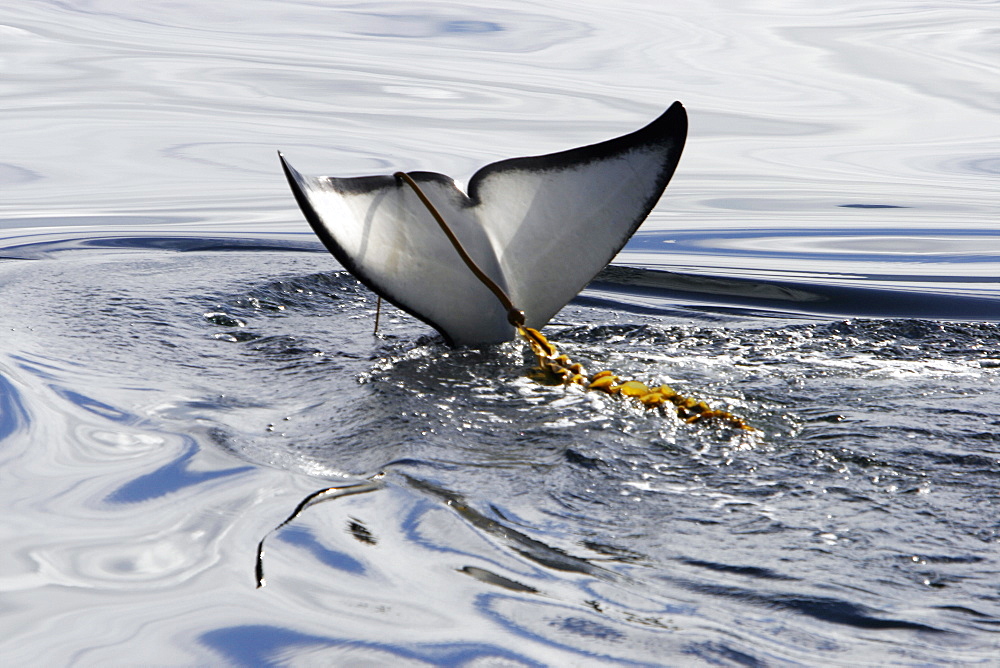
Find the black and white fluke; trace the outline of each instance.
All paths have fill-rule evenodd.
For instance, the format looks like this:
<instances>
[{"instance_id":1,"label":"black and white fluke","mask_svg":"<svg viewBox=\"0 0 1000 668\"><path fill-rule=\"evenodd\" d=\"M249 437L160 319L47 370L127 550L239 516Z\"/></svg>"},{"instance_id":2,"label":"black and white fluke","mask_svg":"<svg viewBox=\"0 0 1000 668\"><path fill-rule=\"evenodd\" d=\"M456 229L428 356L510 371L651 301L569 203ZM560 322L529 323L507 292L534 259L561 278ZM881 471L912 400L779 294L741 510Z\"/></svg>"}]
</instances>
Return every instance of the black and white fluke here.
<instances>
[{"instance_id":1,"label":"black and white fluke","mask_svg":"<svg viewBox=\"0 0 1000 668\"><path fill-rule=\"evenodd\" d=\"M508 159L482 167L470 180L466 194L448 176L430 172L409 172L476 263L525 313L527 326L540 329L618 253L657 203L677 166L687 135L687 118L683 106L677 101L656 120L635 132L596 144L547 155ZM428 210L408 184L390 175L347 178L303 176L281 158L282 166L305 218L338 261L376 294L437 329L452 346L503 342L516 335L499 300L471 273Z\"/></svg>"}]
</instances>

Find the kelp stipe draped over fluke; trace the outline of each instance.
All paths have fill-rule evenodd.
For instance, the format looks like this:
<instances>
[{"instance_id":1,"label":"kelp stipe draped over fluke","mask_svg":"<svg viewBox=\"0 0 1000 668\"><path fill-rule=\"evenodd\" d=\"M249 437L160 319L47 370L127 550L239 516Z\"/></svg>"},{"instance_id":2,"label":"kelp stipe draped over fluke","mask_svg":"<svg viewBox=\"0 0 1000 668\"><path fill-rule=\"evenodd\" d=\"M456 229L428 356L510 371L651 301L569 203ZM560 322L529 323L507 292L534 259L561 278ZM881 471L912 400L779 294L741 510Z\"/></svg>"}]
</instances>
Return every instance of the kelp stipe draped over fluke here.
<instances>
[{"instance_id":1,"label":"kelp stipe draped over fluke","mask_svg":"<svg viewBox=\"0 0 1000 668\"><path fill-rule=\"evenodd\" d=\"M688 122L683 106L676 101L664 114L642 129L604 142L547 155L508 159L482 167L470 180L467 195L446 175L429 172L408 173L442 216L472 260L525 314L525 325L539 330L617 254L657 203L676 168L685 143ZM304 176L281 158L283 167L297 201L310 225L340 263L377 294L435 328L453 345L470 345L508 341L517 335L504 307L482 281L475 278L416 191L400 178L391 175L348 178Z\"/></svg>"}]
</instances>

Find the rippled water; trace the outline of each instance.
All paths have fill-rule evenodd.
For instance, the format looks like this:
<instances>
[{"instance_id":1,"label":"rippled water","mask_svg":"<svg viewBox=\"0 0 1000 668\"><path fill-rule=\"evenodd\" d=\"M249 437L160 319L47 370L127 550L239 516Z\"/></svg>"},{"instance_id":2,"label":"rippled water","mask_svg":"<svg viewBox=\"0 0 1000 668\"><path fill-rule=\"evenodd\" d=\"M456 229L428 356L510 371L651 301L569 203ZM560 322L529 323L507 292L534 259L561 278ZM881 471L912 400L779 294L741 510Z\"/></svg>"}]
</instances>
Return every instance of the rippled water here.
<instances>
[{"instance_id":1,"label":"rippled water","mask_svg":"<svg viewBox=\"0 0 1000 668\"><path fill-rule=\"evenodd\" d=\"M206 664L711 664L715 665L996 663L1000 625L1000 322L996 9L991 3L903 4L705 3L689 6L494 3L491 9L448 3L125 3L109 1L20 3L0 9L0 229L0 500L6 521L0 526L0 657L9 665ZM540 386L523 377L530 360L518 345L451 351L421 323L390 309L373 337L374 300L321 249L297 211L275 161L279 148L303 171L355 174L426 168L464 179L490 160L566 148L630 131L652 118L676 98L691 115L692 136L667 196L619 258L545 330L574 359L698 396L745 417L759 432L741 432L720 424L687 425L606 397ZM344 489L272 532L308 494L332 484ZM266 588L255 589L255 549L264 536Z\"/></svg>"}]
</instances>

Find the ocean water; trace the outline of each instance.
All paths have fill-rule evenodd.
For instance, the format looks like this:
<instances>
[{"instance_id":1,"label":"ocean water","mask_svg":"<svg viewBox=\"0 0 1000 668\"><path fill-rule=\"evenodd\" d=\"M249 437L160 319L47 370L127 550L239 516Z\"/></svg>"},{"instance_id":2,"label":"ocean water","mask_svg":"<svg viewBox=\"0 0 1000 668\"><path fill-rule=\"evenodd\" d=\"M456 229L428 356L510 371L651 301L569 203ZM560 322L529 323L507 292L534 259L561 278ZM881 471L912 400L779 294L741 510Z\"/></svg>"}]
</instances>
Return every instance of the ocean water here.
<instances>
[{"instance_id":1,"label":"ocean water","mask_svg":"<svg viewBox=\"0 0 1000 668\"><path fill-rule=\"evenodd\" d=\"M1000 66L996 3L712 2L673 7L657 3L368 3L247 1L214 3L82 1L9 3L0 9L0 504L0 660L5 665L996 665L1000 656ZM490 161L593 143L643 126L678 98L688 110L692 130L679 168L659 206L616 260L544 330L573 359L651 383L665 383L748 420L752 433L717 422L691 424L602 395L538 385L526 377L531 358L520 344L451 350L424 324L388 307L374 335L375 299L327 254L303 221L281 173L276 150L304 172L343 176L431 169L465 180Z\"/></svg>"}]
</instances>

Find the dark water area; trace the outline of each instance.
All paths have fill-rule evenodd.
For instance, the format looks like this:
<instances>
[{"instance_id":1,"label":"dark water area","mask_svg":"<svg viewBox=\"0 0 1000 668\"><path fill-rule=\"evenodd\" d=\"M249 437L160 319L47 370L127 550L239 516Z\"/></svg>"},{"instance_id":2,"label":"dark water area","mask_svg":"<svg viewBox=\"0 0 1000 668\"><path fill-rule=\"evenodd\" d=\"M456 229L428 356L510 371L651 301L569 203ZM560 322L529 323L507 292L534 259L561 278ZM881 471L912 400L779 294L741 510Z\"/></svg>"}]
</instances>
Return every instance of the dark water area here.
<instances>
[{"instance_id":1,"label":"dark water area","mask_svg":"<svg viewBox=\"0 0 1000 668\"><path fill-rule=\"evenodd\" d=\"M681 665L997 665L1000 654L1000 188L995 6L989 3L761 3L720 0L687 5L498 2L494 4L282 1L136 3L85 1L13 3L0 9L0 510L0 665L74 665ZM539 385L525 376L533 359L520 343L452 350L428 327L388 307L375 334L375 298L337 265L307 228L280 172L278 149L305 173L348 176L426 170L465 180L488 162L588 145L644 126L676 99L689 111L690 131L683 158L663 199L616 260L544 329L559 349L589 368L670 387L747 420L754 432L717 419L692 424L603 394Z\"/></svg>"},{"instance_id":2,"label":"dark water area","mask_svg":"<svg viewBox=\"0 0 1000 668\"><path fill-rule=\"evenodd\" d=\"M1000 403L997 399L1000 329L995 322L779 315L772 291L824 293L823 286L712 278L613 266L546 330L573 359L651 383L664 383L740 415L760 431L746 432L718 422L692 425L603 395L538 385L524 376L531 359L521 344L451 350L426 326L388 307L379 336L373 335L375 299L308 237L280 239L173 236L63 238L10 246L1 265L5 321L19 345L4 350L2 439L17 533L7 541L17 564L35 564L35 573L4 578L12 606L40 590L58 590L46 618L111 595L122 627L171 647L180 663L205 655L239 665L349 661L449 664L702 663L733 665L812 662L817 652L846 664L881 657L902 663L991 662L1000 618L1000 517ZM331 485L342 488L269 534L310 493ZM254 548L264 536L264 589L254 589ZM39 618L12 631L28 638L49 628ZM712 308L688 305L709 288ZM870 299L858 288L855 304L868 314Z\"/></svg>"}]
</instances>

